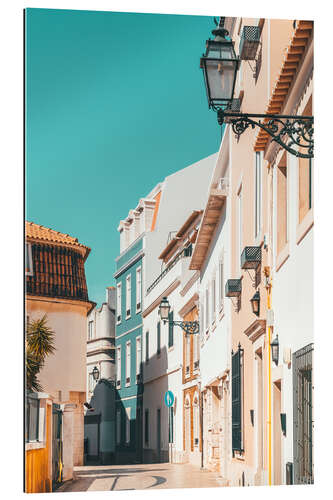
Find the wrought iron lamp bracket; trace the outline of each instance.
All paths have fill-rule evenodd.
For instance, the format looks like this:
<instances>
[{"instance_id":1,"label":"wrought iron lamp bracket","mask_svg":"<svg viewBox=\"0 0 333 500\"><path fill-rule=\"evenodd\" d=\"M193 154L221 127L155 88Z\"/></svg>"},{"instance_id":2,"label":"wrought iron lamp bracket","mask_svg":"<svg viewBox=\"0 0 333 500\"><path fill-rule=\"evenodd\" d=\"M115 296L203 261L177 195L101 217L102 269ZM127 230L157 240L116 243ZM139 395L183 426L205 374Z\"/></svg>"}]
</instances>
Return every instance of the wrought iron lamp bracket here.
<instances>
[{"instance_id":1,"label":"wrought iron lamp bracket","mask_svg":"<svg viewBox=\"0 0 333 500\"><path fill-rule=\"evenodd\" d=\"M197 321L168 321L169 324L175 326L180 326L185 333L188 334L198 334L199 332L199 322ZM164 323L166 322L165 320Z\"/></svg>"},{"instance_id":2,"label":"wrought iron lamp bracket","mask_svg":"<svg viewBox=\"0 0 333 500\"><path fill-rule=\"evenodd\" d=\"M314 141L313 136L314 131L313 120L313 116L280 115L268 114L257 114L237 113L220 108L214 107L217 112L218 123L221 125L225 123L231 124L232 129L238 139L249 126L253 129L257 126L265 131L271 136L271 140L276 142L287 151L297 157L310 159L313 158Z\"/></svg>"}]
</instances>

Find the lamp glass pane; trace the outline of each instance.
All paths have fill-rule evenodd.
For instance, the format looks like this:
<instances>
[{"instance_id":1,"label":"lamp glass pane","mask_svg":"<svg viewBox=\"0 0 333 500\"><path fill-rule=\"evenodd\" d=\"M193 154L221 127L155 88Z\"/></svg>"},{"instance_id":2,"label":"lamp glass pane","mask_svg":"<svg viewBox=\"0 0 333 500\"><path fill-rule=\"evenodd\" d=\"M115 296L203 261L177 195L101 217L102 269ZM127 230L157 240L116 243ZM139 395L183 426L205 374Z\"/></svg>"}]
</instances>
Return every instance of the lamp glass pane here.
<instances>
[{"instance_id":1,"label":"lamp glass pane","mask_svg":"<svg viewBox=\"0 0 333 500\"><path fill-rule=\"evenodd\" d=\"M164 303L162 302L159 309L161 319L164 320L168 320L169 314L170 306L168 302Z\"/></svg>"},{"instance_id":2,"label":"lamp glass pane","mask_svg":"<svg viewBox=\"0 0 333 500\"><path fill-rule=\"evenodd\" d=\"M208 49L206 55L207 58L224 59L234 59L235 55L233 47L231 43L229 44L209 44Z\"/></svg>"},{"instance_id":3,"label":"lamp glass pane","mask_svg":"<svg viewBox=\"0 0 333 500\"><path fill-rule=\"evenodd\" d=\"M208 85L209 86L211 99L226 100L231 100L233 96L232 97L234 79L235 73L235 66L234 62L230 61L213 61L207 60L206 65Z\"/></svg>"}]
</instances>

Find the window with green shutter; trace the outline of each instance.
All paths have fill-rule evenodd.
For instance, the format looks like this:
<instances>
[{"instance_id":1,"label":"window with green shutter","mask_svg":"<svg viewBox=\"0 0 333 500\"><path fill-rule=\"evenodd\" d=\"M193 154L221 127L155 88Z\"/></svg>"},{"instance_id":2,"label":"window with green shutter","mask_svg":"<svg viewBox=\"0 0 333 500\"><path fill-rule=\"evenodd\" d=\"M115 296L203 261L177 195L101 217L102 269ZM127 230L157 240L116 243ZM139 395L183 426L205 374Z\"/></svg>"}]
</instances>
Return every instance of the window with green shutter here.
<instances>
[{"instance_id":1,"label":"window with green shutter","mask_svg":"<svg viewBox=\"0 0 333 500\"><path fill-rule=\"evenodd\" d=\"M232 450L234 456L234 451L243 452L242 433L242 365L243 351L239 343L238 349L234 354L232 350Z\"/></svg>"},{"instance_id":2,"label":"window with green shutter","mask_svg":"<svg viewBox=\"0 0 333 500\"><path fill-rule=\"evenodd\" d=\"M172 310L169 314L168 333L168 345L169 347L173 346L174 342L174 333L173 316L173 312Z\"/></svg>"}]
</instances>

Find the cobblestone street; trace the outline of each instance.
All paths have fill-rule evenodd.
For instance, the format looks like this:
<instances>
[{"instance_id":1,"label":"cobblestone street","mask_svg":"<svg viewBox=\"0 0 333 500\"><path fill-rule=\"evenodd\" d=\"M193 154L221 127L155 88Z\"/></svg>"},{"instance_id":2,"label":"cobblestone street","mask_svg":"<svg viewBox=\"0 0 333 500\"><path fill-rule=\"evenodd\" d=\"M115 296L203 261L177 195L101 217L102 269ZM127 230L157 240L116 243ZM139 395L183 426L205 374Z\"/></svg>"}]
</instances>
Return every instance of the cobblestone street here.
<instances>
[{"instance_id":1,"label":"cobblestone street","mask_svg":"<svg viewBox=\"0 0 333 500\"><path fill-rule=\"evenodd\" d=\"M180 464L161 463L157 464L144 464L116 466L89 466L75 467L75 480L69 481L58 488L57 492L105 491L148 489L175 488L195 488L218 487L224 486L225 482L217 473L206 470L202 471L197 467L187 464Z\"/></svg>"}]
</instances>

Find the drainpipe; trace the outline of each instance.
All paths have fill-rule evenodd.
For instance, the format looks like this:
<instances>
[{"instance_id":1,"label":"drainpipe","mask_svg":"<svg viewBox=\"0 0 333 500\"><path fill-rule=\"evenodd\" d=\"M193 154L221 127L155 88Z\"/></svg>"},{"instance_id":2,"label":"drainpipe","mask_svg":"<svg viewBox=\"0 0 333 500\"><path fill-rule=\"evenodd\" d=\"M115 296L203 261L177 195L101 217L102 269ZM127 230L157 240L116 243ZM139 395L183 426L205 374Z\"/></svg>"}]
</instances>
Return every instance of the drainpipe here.
<instances>
[{"instance_id":1,"label":"drainpipe","mask_svg":"<svg viewBox=\"0 0 333 500\"><path fill-rule=\"evenodd\" d=\"M272 410L272 396L271 377L272 379L271 370L271 350L270 346L271 342L271 326L268 326L267 337L267 348L268 370L268 418L267 422L268 428L268 484L272 486L272 428L271 424ZM271 287L272 289L270 274L270 269L268 266L264 268L264 272L266 279L266 283L265 285L267 293L267 309L270 310L271 308Z\"/></svg>"}]
</instances>

